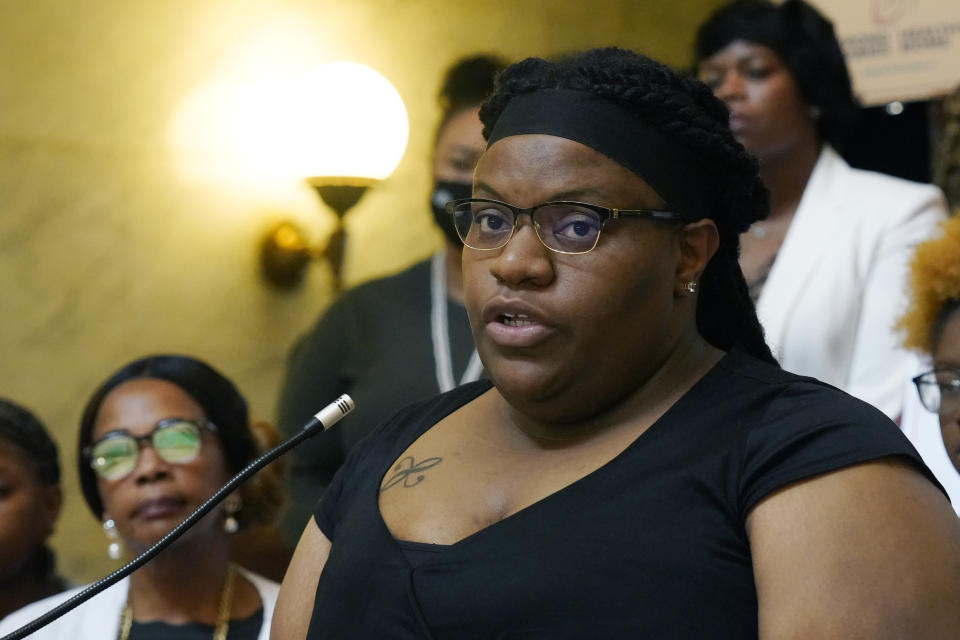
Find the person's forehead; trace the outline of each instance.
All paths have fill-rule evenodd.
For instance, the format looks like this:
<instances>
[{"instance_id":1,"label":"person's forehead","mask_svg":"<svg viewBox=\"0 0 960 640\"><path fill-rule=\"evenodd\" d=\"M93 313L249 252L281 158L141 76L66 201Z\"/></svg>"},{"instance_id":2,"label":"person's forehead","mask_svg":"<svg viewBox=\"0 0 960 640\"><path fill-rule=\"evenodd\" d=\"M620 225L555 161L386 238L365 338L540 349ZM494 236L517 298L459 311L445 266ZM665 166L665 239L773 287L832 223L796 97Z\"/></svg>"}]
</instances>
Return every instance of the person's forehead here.
<instances>
[{"instance_id":1,"label":"person's forehead","mask_svg":"<svg viewBox=\"0 0 960 640\"><path fill-rule=\"evenodd\" d=\"M174 383L165 380L150 378L144 378L124 382L110 391L101 404L93 430L93 440L114 429L125 429L135 435L150 432L159 420L169 417L178 417L199 419L206 417L201 406L184 390Z\"/></svg>"},{"instance_id":2,"label":"person's forehead","mask_svg":"<svg viewBox=\"0 0 960 640\"><path fill-rule=\"evenodd\" d=\"M586 164L609 167L602 177L629 180L639 178L652 187L674 208L690 218L701 218L710 208L708 194L700 187L710 182L703 177L710 170L704 164L700 155L668 128L663 129L630 99L612 99L587 91L560 88L539 90L512 97L497 118L489 135L491 151L502 139L533 134L561 137L588 147L589 151L577 147L578 154L590 154L597 160ZM692 109L699 109L695 100L681 87L672 92L678 104L686 104ZM569 156L558 164L542 163L541 173L549 172L551 167L567 175L571 174ZM513 157L508 171L525 171ZM655 204L635 202L639 208ZM523 153L523 160L529 160L531 154ZM626 207L625 203L610 206Z\"/></svg>"},{"instance_id":3,"label":"person's forehead","mask_svg":"<svg viewBox=\"0 0 960 640\"><path fill-rule=\"evenodd\" d=\"M949 366L960 367L960 311L954 310L943 324L935 346L933 355L937 362Z\"/></svg>"},{"instance_id":4,"label":"person's forehead","mask_svg":"<svg viewBox=\"0 0 960 640\"><path fill-rule=\"evenodd\" d=\"M576 199L574 194L581 193L612 197L622 196L624 192L658 201L662 200L651 187L635 174L601 153L579 142L562 137L543 134L525 134L499 139L485 152L477 166L475 180L478 196L491 189L497 193L486 195L499 195L519 190L534 193L533 198L556 199Z\"/></svg>"},{"instance_id":5,"label":"person's forehead","mask_svg":"<svg viewBox=\"0 0 960 640\"><path fill-rule=\"evenodd\" d=\"M547 175L558 172L581 171L609 172L615 175L622 171L629 175L633 174L610 158L582 143L565 137L536 133L509 136L498 140L484 151L477 168L478 175L484 175L504 173L517 176L534 175Z\"/></svg>"},{"instance_id":6,"label":"person's forehead","mask_svg":"<svg viewBox=\"0 0 960 640\"><path fill-rule=\"evenodd\" d=\"M451 116L444 125L440 132L441 139L445 136L461 136L465 135L476 136L482 138L481 134L483 126L479 118L479 106L465 108L458 111Z\"/></svg>"},{"instance_id":7,"label":"person's forehead","mask_svg":"<svg viewBox=\"0 0 960 640\"><path fill-rule=\"evenodd\" d=\"M700 63L700 67L708 67L726 64L734 64L756 60L772 62L780 62L780 57L770 46L747 40L738 39L731 42Z\"/></svg>"},{"instance_id":8,"label":"person's forehead","mask_svg":"<svg viewBox=\"0 0 960 640\"><path fill-rule=\"evenodd\" d=\"M0 437L0 477L4 474L19 474L32 470L29 454L22 448L18 445L4 438Z\"/></svg>"}]
</instances>

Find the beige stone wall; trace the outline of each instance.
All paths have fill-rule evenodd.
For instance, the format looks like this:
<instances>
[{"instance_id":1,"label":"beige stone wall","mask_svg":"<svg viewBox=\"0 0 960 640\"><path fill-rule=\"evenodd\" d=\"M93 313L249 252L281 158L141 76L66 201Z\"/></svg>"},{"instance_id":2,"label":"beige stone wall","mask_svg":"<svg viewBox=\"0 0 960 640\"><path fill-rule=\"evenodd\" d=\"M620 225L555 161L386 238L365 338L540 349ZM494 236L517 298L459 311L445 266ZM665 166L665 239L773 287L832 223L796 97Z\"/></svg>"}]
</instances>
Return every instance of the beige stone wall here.
<instances>
[{"instance_id":1,"label":"beige stone wall","mask_svg":"<svg viewBox=\"0 0 960 640\"><path fill-rule=\"evenodd\" d=\"M671 64L686 64L694 26L717 4L716 0L312 0L171 0L144 2L97 0L31 0L0 5L0 303L0 394L31 406L52 429L61 447L67 502L54 540L64 573L73 580L88 580L109 567L99 528L85 509L75 481L75 431L83 401L102 378L131 358L151 352L172 351L199 355L227 372L247 394L254 417L272 418L285 352L329 301L328 277L321 265L314 265L303 288L289 294L270 290L258 277L256 245L264 229L278 218L294 218L319 242L329 230L329 215L308 188L254 189L241 175L211 178L171 151L167 131L186 98L204 84L277 53L278 43L301 46L303 60L350 59L370 65L391 79L405 100L411 118L411 142L398 171L351 212L345 277L349 285L393 271L429 254L438 243L426 205L429 148L437 111L433 100L442 69L457 56L483 49L515 58L610 44L640 49Z\"/></svg>"}]
</instances>

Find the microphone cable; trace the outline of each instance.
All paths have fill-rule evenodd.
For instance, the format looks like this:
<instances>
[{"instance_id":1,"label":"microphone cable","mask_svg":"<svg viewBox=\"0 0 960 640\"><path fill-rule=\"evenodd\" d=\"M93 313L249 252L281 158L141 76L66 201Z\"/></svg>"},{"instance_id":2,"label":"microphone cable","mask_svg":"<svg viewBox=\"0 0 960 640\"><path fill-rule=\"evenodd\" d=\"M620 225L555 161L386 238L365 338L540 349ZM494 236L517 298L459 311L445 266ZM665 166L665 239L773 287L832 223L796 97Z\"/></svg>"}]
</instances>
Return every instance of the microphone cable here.
<instances>
[{"instance_id":1,"label":"microphone cable","mask_svg":"<svg viewBox=\"0 0 960 640\"><path fill-rule=\"evenodd\" d=\"M148 562L167 547L248 479L273 460L312 436L331 427L355 408L355 404L349 395L344 394L315 414L300 432L251 462L179 524L150 547L128 563L83 590L61 604L0 639L5 640L20 640L44 627L132 573Z\"/></svg>"}]
</instances>

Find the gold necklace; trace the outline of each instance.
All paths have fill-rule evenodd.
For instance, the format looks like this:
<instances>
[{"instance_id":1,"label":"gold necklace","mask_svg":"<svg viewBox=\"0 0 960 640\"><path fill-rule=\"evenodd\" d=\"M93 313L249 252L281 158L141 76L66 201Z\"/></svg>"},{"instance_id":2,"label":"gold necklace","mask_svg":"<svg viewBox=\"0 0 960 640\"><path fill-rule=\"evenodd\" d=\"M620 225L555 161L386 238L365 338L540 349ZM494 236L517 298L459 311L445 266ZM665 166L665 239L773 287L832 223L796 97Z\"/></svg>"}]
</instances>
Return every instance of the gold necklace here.
<instances>
[{"instance_id":1,"label":"gold necklace","mask_svg":"<svg viewBox=\"0 0 960 640\"><path fill-rule=\"evenodd\" d=\"M213 636L213 640L226 640L229 624L235 571L232 565L228 565L225 581L221 593L216 622ZM132 608L128 597L125 606L121 614L120 629L118 640L128 640L133 620Z\"/></svg>"}]
</instances>

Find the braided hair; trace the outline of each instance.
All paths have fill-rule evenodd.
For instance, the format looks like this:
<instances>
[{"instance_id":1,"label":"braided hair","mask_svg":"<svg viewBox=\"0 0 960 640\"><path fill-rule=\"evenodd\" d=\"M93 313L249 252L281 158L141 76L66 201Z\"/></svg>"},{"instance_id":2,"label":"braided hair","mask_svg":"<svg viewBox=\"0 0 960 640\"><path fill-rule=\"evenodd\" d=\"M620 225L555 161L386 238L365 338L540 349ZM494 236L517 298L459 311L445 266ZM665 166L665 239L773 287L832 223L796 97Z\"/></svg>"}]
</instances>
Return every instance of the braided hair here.
<instances>
[{"instance_id":1,"label":"braided hair","mask_svg":"<svg viewBox=\"0 0 960 640\"><path fill-rule=\"evenodd\" d=\"M756 357L774 363L739 264L739 236L753 223L764 218L768 210L768 194L759 177L757 161L735 140L729 129L727 108L705 85L692 78L681 76L666 66L638 53L616 48L601 48L575 54L553 61L530 58L510 66L498 76L494 92L481 108L480 117L484 125L483 136L488 139L505 106L515 97L545 89L567 89L587 92L624 107L699 158L707 170L701 172L701 184L690 186L702 191L712 205L708 215L716 224L720 240L718 249L702 275L696 313L698 330L709 343L725 351L737 345ZM703 216L703 212L680 211L689 222Z\"/></svg>"},{"instance_id":2,"label":"braided hair","mask_svg":"<svg viewBox=\"0 0 960 640\"><path fill-rule=\"evenodd\" d=\"M25 408L7 399L0 398L0 439L15 446L26 455L40 486L53 486L60 484L60 467L57 447L45 427L35 415Z\"/></svg>"}]
</instances>

